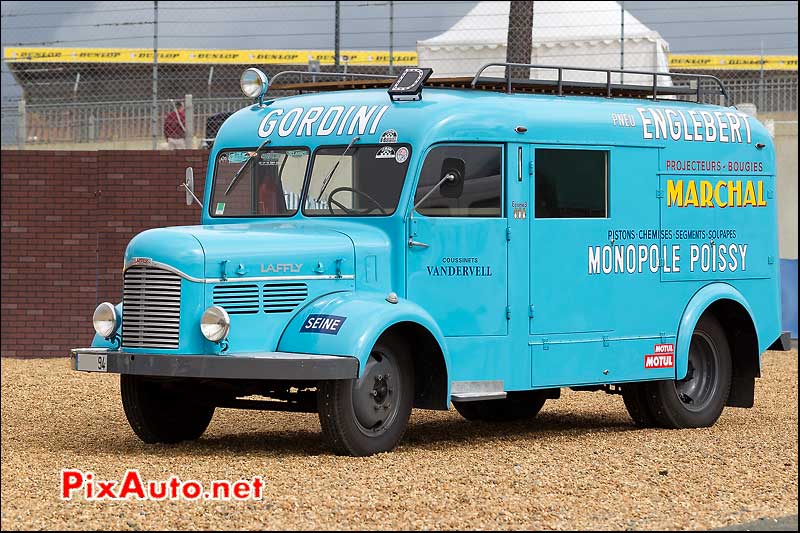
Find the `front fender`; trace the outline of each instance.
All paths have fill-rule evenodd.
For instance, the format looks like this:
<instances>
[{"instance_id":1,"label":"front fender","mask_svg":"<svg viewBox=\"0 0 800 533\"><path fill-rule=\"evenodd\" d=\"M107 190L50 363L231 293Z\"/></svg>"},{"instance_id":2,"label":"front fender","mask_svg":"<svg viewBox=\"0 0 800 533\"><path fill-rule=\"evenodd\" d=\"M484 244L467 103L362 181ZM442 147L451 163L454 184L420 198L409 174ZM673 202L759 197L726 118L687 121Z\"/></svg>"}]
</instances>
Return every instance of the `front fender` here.
<instances>
[{"instance_id":1,"label":"front fender","mask_svg":"<svg viewBox=\"0 0 800 533\"><path fill-rule=\"evenodd\" d=\"M737 302L746 310L754 324L756 333L758 329L752 309L742 294L732 286L726 283L719 282L706 285L692 296L683 313L678 330L675 349L676 357L676 379L680 380L686 377L688 370L688 356L691 339L696 325L700 317L709 306L718 300L727 299Z\"/></svg>"},{"instance_id":2,"label":"front fender","mask_svg":"<svg viewBox=\"0 0 800 533\"><path fill-rule=\"evenodd\" d=\"M295 353L354 356L359 360L359 375L360 377L372 348L382 333L395 324L403 322L413 322L425 327L433 336L441 348L447 373L450 376L450 360L441 330L431 316L422 308L416 304L401 298L396 304L388 303L382 293L341 292L327 295L311 303L295 316L284 331L278 345L278 350ZM311 315L343 317L344 321L336 332L302 331Z\"/></svg>"}]
</instances>

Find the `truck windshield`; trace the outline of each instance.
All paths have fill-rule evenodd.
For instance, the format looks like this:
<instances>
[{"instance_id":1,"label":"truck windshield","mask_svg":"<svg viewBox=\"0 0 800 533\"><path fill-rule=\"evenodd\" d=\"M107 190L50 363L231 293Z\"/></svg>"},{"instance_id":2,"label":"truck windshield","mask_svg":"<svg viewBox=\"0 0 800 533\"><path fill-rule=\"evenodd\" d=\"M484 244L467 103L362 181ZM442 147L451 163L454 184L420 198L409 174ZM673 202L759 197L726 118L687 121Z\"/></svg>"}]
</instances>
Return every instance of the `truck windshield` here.
<instances>
[{"instance_id":1,"label":"truck windshield","mask_svg":"<svg viewBox=\"0 0 800 533\"><path fill-rule=\"evenodd\" d=\"M311 175L305 197L303 213L309 216L389 216L396 210L408 166L411 146L402 144L364 145L353 144L343 156L345 146L328 147L320 148L315 152L312 163Z\"/></svg>"},{"instance_id":2,"label":"truck windshield","mask_svg":"<svg viewBox=\"0 0 800 533\"><path fill-rule=\"evenodd\" d=\"M270 148L266 146L256 153L256 148L245 150L228 150L220 152L216 162L212 195L212 201L209 207L210 215L216 217L290 216L296 213L300 203L300 197L309 157L309 150L305 148ZM234 176L241 170L233 185Z\"/></svg>"}]
</instances>

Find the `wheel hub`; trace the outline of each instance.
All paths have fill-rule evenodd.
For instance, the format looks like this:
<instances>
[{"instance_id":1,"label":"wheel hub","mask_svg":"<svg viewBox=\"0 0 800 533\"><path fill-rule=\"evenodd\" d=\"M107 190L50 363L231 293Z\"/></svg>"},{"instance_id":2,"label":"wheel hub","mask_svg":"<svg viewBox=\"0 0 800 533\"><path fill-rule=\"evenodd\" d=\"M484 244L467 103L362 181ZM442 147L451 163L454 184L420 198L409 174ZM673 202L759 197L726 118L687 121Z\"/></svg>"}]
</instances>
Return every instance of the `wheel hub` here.
<instances>
[{"instance_id":1,"label":"wheel hub","mask_svg":"<svg viewBox=\"0 0 800 533\"><path fill-rule=\"evenodd\" d=\"M388 377L389 376L379 375L375 377L373 389L371 393L376 406L384 406L389 394Z\"/></svg>"},{"instance_id":2,"label":"wheel hub","mask_svg":"<svg viewBox=\"0 0 800 533\"><path fill-rule=\"evenodd\" d=\"M387 354L373 353L367 363L362 377L356 381L353 387L353 407L358 424L363 432L370 434L378 433L386 429L392 422L396 416L398 403L395 391L399 390L397 379L399 375L399 369L393 355Z\"/></svg>"},{"instance_id":3,"label":"wheel hub","mask_svg":"<svg viewBox=\"0 0 800 533\"><path fill-rule=\"evenodd\" d=\"M715 395L718 384L717 371L719 363L718 354L712 341L705 334L695 334L692 338L689 354L687 373L684 379L675 382L675 387L679 398L686 408L692 411L700 411L705 408Z\"/></svg>"}]
</instances>

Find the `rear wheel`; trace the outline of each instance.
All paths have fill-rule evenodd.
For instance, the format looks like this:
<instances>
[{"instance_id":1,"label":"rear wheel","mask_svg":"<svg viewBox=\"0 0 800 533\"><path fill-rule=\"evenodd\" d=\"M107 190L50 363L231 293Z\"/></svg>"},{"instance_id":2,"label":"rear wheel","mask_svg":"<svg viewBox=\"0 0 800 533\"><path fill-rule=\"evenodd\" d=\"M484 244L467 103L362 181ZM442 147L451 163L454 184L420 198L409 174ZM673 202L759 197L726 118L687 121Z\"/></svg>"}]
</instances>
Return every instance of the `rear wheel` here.
<instances>
[{"instance_id":1,"label":"rear wheel","mask_svg":"<svg viewBox=\"0 0 800 533\"><path fill-rule=\"evenodd\" d=\"M653 416L660 426L670 428L688 428L705 427L713 425L722 413L730 391L732 372L730 349L724 330L717 319L711 315L704 315L698 322L691 340L688 358L688 370L684 379L654 382L648 385L647 401Z\"/></svg>"},{"instance_id":2,"label":"rear wheel","mask_svg":"<svg viewBox=\"0 0 800 533\"><path fill-rule=\"evenodd\" d=\"M215 410L214 406L193 401L191 388L172 382L158 380L144 376L121 374L120 379L121 394L124 411L131 427L137 436L145 443L174 443L186 440L194 440L200 437L208 427Z\"/></svg>"},{"instance_id":3,"label":"rear wheel","mask_svg":"<svg viewBox=\"0 0 800 533\"><path fill-rule=\"evenodd\" d=\"M461 416L470 421L495 421L499 422L534 418L542 408L547 398L547 392L538 390L518 393L511 393L504 399L461 402L452 402L455 408Z\"/></svg>"},{"instance_id":4,"label":"rear wheel","mask_svg":"<svg viewBox=\"0 0 800 533\"><path fill-rule=\"evenodd\" d=\"M653 384L647 383L630 383L622 386L622 395L625 407L636 425L640 427L656 427L658 424L650 409L648 402L648 388Z\"/></svg>"},{"instance_id":5,"label":"rear wheel","mask_svg":"<svg viewBox=\"0 0 800 533\"><path fill-rule=\"evenodd\" d=\"M318 408L323 437L335 453L342 455L365 456L393 449L403 436L412 409L414 393L413 365L404 343L392 338L382 338L376 343L366 364L361 378L349 380L333 380L320 382L318 389Z\"/></svg>"}]
</instances>

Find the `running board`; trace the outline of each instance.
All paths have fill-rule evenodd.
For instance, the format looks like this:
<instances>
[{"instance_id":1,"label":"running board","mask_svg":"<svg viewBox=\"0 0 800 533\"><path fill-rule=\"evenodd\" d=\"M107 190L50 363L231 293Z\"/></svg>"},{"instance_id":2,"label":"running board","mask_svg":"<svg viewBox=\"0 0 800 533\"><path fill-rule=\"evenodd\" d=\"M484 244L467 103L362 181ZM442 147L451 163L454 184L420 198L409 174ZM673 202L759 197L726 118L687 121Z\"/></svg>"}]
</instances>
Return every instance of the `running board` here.
<instances>
[{"instance_id":1,"label":"running board","mask_svg":"<svg viewBox=\"0 0 800 533\"><path fill-rule=\"evenodd\" d=\"M506 398L507 394L504 390L504 383L501 379L494 381L465 381L453 382L451 385L451 401L458 402L463 402L487 400L502 399Z\"/></svg>"},{"instance_id":2,"label":"running board","mask_svg":"<svg viewBox=\"0 0 800 533\"><path fill-rule=\"evenodd\" d=\"M768 350L783 351L790 351L792 348L791 331L783 331L779 337L768 347Z\"/></svg>"}]
</instances>

